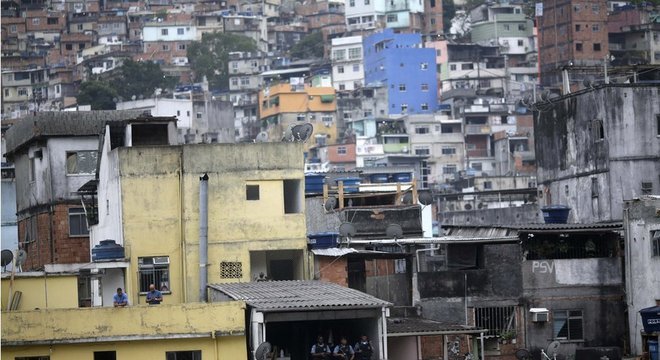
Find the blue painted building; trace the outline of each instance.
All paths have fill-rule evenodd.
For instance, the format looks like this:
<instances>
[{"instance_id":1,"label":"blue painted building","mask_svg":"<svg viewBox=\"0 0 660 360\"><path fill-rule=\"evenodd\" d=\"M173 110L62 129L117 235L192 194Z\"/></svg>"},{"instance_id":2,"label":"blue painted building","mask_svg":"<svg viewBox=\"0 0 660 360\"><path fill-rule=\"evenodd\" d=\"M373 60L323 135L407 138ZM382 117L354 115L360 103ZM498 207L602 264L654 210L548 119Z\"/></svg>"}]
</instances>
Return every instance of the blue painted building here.
<instances>
[{"instance_id":1,"label":"blue painted building","mask_svg":"<svg viewBox=\"0 0 660 360\"><path fill-rule=\"evenodd\" d=\"M434 48L422 48L421 34L395 34L392 29L386 29L382 32L374 34L364 39L364 59L365 81L367 85L384 84L388 89L389 115L404 114L434 113L437 108L436 54Z\"/></svg>"}]
</instances>

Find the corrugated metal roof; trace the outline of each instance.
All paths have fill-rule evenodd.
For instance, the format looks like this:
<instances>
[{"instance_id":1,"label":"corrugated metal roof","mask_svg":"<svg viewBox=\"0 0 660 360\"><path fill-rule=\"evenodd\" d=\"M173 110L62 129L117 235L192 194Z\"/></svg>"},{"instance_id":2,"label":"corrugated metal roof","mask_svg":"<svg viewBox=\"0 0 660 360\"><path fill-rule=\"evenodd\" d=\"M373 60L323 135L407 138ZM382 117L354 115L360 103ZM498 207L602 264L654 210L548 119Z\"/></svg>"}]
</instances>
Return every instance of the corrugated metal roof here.
<instances>
[{"instance_id":1,"label":"corrugated metal roof","mask_svg":"<svg viewBox=\"0 0 660 360\"><path fill-rule=\"evenodd\" d=\"M378 255L390 257L404 257L408 254L402 253L394 253L381 251L365 250L360 250L352 248L329 248L325 249L312 249L311 251L314 255L318 256L339 257L352 254L361 255Z\"/></svg>"},{"instance_id":2,"label":"corrugated metal roof","mask_svg":"<svg viewBox=\"0 0 660 360\"><path fill-rule=\"evenodd\" d=\"M349 244L358 244L362 245L379 244L398 244L402 245L407 244L425 244L448 243L481 243L510 242L514 242L519 240L518 236L483 237L446 236L442 236L440 237L418 238L388 239L358 240L350 240Z\"/></svg>"},{"instance_id":3,"label":"corrugated metal roof","mask_svg":"<svg viewBox=\"0 0 660 360\"><path fill-rule=\"evenodd\" d=\"M336 309L375 308L389 307L393 304L362 292L335 284L319 281L266 281L262 282L214 284L208 286L212 289L221 292L235 300L242 300L258 310L266 312L283 311L306 311Z\"/></svg>"},{"instance_id":4,"label":"corrugated metal roof","mask_svg":"<svg viewBox=\"0 0 660 360\"><path fill-rule=\"evenodd\" d=\"M514 225L506 226L509 228L518 230L519 232L532 231L582 231L605 230L622 230L623 226L622 222L611 222L609 223L578 224L577 223L567 224L555 224L549 223Z\"/></svg>"},{"instance_id":5,"label":"corrugated metal roof","mask_svg":"<svg viewBox=\"0 0 660 360\"><path fill-rule=\"evenodd\" d=\"M462 325L447 325L433 320L420 318L388 318L388 322L387 329L389 337L406 336L423 335L462 334L477 334L488 330L472 326Z\"/></svg>"}]
</instances>

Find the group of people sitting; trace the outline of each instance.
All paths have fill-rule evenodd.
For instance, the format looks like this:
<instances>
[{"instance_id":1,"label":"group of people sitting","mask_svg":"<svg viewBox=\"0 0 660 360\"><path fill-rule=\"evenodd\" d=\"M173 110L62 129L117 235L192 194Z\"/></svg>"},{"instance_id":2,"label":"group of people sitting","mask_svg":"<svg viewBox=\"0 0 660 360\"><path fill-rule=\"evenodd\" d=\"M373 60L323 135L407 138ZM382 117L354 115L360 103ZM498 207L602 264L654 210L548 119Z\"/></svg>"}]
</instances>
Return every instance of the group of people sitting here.
<instances>
[{"instance_id":1,"label":"group of people sitting","mask_svg":"<svg viewBox=\"0 0 660 360\"><path fill-rule=\"evenodd\" d=\"M146 295L146 302L151 305L156 305L161 303L163 299L160 291L156 289L154 284L150 284L149 289ZM127 294L123 292L122 288L117 288L117 292L113 297L113 307L124 307L128 306L128 298Z\"/></svg>"},{"instance_id":2,"label":"group of people sitting","mask_svg":"<svg viewBox=\"0 0 660 360\"><path fill-rule=\"evenodd\" d=\"M318 336L317 341L311 348L311 354L312 360L328 360L332 359L339 360L371 360L373 351L371 343L366 335L362 335L359 341L353 346L349 345L346 337L341 337L340 344L336 345L332 350L330 345L326 344L322 336Z\"/></svg>"}]
</instances>

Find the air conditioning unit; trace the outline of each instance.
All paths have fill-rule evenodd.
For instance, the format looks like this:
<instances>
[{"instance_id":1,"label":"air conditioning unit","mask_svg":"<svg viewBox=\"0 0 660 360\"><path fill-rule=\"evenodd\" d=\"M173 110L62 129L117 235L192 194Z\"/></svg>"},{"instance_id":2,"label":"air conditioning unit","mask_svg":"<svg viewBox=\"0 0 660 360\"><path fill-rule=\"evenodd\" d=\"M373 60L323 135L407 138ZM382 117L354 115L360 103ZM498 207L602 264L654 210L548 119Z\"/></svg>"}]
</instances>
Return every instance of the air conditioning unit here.
<instances>
[{"instance_id":1,"label":"air conditioning unit","mask_svg":"<svg viewBox=\"0 0 660 360\"><path fill-rule=\"evenodd\" d=\"M153 259L153 263L154 265L161 264L169 264L169 257L154 257Z\"/></svg>"},{"instance_id":2,"label":"air conditioning unit","mask_svg":"<svg viewBox=\"0 0 660 360\"><path fill-rule=\"evenodd\" d=\"M549 321L549 310L545 308L531 308L530 311L532 314L532 322L538 323L547 322Z\"/></svg>"}]
</instances>

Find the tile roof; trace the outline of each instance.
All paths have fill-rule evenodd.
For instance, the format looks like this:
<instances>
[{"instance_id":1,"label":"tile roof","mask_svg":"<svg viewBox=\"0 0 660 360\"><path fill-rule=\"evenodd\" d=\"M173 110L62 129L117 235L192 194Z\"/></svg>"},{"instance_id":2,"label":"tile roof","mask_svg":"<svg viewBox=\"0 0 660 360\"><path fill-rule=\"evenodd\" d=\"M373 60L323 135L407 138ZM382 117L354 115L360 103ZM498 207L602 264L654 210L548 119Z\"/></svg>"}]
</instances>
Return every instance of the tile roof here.
<instances>
[{"instance_id":1,"label":"tile roof","mask_svg":"<svg viewBox=\"0 0 660 360\"><path fill-rule=\"evenodd\" d=\"M264 281L261 282L213 284L208 287L223 293L235 300L242 300L258 310L266 312L287 311L306 311L335 309L336 310L366 308L377 308L388 307L393 304L362 292L332 283L317 281Z\"/></svg>"},{"instance_id":2,"label":"tile roof","mask_svg":"<svg viewBox=\"0 0 660 360\"><path fill-rule=\"evenodd\" d=\"M488 331L487 330L472 326L462 325L447 325L433 320L420 318L388 318L387 331L389 337L403 336L424 335L460 334L477 334Z\"/></svg>"}]
</instances>

